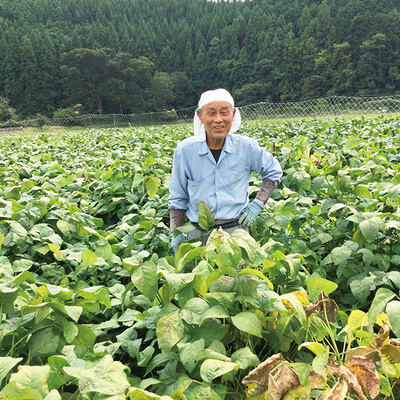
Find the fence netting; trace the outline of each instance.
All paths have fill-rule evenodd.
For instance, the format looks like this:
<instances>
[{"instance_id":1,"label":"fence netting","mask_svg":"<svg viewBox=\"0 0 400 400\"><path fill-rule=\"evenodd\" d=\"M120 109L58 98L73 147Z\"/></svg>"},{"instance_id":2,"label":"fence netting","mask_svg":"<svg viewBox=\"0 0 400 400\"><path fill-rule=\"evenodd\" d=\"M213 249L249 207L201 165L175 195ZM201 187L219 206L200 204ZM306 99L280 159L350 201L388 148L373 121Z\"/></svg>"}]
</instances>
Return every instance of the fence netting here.
<instances>
[{"instance_id":1,"label":"fence netting","mask_svg":"<svg viewBox=\"0 0 400 400\"><path fill-rule=\"evenodd\" d=\"M320 117L338 117L350 115L361 115L395 113L400 113L400 94L395 96L369 97L351 97L335 96L296 102L278 102L274 103L262 102L238 107L243 120L282 119ZM196 107L192 107L184 109L136 114L93 114L64 118L50 118L42 117L19 122L15 128L29 126L35 127L52 126L68 127L105 128L137 126L165 125L182 124L192 122ZM4 125L3 130L10 129Z\"/></svg>"}]
</instances>

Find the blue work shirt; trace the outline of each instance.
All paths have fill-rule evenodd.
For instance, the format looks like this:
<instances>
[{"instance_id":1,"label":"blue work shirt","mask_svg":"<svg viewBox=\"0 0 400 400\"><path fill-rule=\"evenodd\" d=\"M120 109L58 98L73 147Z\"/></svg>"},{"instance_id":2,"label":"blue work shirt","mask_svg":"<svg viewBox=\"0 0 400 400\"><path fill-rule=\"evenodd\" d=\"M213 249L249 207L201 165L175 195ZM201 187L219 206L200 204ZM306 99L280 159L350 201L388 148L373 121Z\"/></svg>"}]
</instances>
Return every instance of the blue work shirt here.
<instances>
[{"instance_id":1,"label":"blue work shirt","mask_svg":"<svg viewBox=\"0 0 400 400\"><path fill-rule=\"evenodd\" d=\"M194 137L188 138L179 143L174 153L172 175L169 188L170 194L168 201L169 208L186 210L188 219L193 222L198 222L199 204L203 200L208 206L217 220L224 220L237 218L249 202L249 181L252 171L258 172L263 180L267 178L276 182L282 177L282 169L277 159L260 147L256 140L236 134L228 134L225 139L224 145L217 164L206 142L196 142Z\"/></svg>"}]
</instances>

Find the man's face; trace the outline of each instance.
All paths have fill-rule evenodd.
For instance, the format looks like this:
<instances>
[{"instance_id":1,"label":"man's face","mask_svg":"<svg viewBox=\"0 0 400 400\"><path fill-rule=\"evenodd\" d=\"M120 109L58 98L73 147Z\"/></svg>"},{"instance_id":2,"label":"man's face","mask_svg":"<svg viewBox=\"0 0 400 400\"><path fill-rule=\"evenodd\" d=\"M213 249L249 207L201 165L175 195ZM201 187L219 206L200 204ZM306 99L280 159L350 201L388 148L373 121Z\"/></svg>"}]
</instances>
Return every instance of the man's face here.
<instances>
[{"instance_id":1,"label":"man's face","mask_svg":"<svg viewBox=\"0 0 400 400\"><path fill-rule=\"evenodd\" d=\"M207 139L218 142L223 141L229 132L231 128L233 120L234 115L236 110L232 106L230 103L223 101L217 101L206 104L202 107L201 111L198 111L198 115L202 124L204 124L205 130L207 134Z\"/></svg>"}]
</instances>

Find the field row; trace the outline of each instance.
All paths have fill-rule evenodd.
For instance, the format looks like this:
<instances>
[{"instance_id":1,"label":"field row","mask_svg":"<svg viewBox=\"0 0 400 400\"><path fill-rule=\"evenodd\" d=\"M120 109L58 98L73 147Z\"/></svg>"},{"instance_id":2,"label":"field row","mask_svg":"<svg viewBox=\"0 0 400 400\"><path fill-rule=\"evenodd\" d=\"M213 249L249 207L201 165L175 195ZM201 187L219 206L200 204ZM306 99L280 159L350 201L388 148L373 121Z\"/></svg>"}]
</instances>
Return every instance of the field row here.
<instances>
[{"instance_id":1,"label":"field row","mask_svg":"<svg viewBox=\"0 0 400 400\"><path fill-rule=\"evenodd\" d=\"M400 271L400 185L399 122L395 119L381 117L374 119L296 121L283 123L244 123L239 133L253 137L278 158L285 173L264 211L252 227L251 235L239 230L231 236L214 229L206 246L187 242L174 256L170 243L167 202L173 152L179 140L192 134L189 127L172 127L89 130L77 133L44 133L30 138L6 135L0 139L0 382L0 397L43 399L214 399L266 398L266 390L274 399L325 398L337 382L349 396L396 399L395 381L400 377L400 352L396 337L400 337ZM255 175L250 179L250 197L256 194L261 180ZM213 220L203 209L205 220Z\"/></svg>"}]
</instances>

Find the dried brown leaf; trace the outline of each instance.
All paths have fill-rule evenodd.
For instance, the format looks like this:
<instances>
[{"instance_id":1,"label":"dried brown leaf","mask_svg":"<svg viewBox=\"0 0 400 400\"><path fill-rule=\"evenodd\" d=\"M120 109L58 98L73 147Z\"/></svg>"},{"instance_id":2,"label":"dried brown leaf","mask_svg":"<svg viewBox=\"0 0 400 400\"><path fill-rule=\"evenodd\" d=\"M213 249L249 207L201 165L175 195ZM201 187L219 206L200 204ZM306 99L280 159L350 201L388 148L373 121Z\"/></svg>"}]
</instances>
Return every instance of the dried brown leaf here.
<instances>
[{"instance_id":1,"label":"dried brown leaf","mask_svg":"<svg viewBox=\"0 0 400 400\"><path fill-rule=\"evenodd\" d=\"M345 362L346 362L353 357L360 356L367 357L371 359L376 362L380 361L381 357L378 351L374 348L370 346L359 346L361 347L356 347L352 349L347 350Z\"/></svg>"},{"instance_id":2,"label":"dried brown leaf","mask_svg":"<svg viewBox=\"0 0 400 400\"><path fill-rule=\"evenodd\" d=\"M349 387L349 389L359 397L359 400L367 400L363 392L363 390L356 377L346 366L340 366L335 362L333 357L331 356L328 361L328 365L333 375L341 378L345 379Z\"/></svg>"},{"instance_id":3,"label":"dried brown leaf","mask_svg":"<svg viewBox=\"0 0 400 400\"><path fill-rule=\"evenodd\" d=\"M281 363L278 367L273 370L269 375L268 394L268 400L279 400L291 389L300 385L299 379L297 374L288 363Z\"/></svg>"},{"instance_id":4,"label":"dried brown leaf","mask_svg":"<svg viewBox=\"0 0 400 400\"><path fill-rule=\"evenodd\" d=\"M390 329L386 322L384 323L380 329L378 333L373 346L379 349L380 348L384 345L385 342L388 338L390 333Z\"/></svg>"},{"instance_id":5,"label":"dried brown leaf","mask_svg":"<svg viewBox=\"0 0 400 400\"><path fill-rule=\"evenodd\" d=\"M334 376L339 376L339 364L336 363L333 356L330 356L328 360L328 365L331 371Z\"/></svg>"},{"instance_id":6,"label":"dried brown leaf","mask_svg":"<svg viewBox=\"0 0 400 400\"><path fill-rule=\"evenodd\" d=\"M348 391L348 385L345 379L344 378L340 378L338 382L335 384L327 395L327 396L323 397L323 400L343 400L346 398Z\"/></svg>"},{"instance_id":7,"label":"dried brown leaf","mask_svg":"<svg viewBox=\"0 0 400 400\"><path fill-rule=\"evenodd\" d=\"M309 386L298 386L292 389L291 389L286 393L282 399L283 400L309 400L311 391L311 387Z\"/></svg>"},{"instance_id":8,"label":"dried brown leaf","mask_svg":"<svg viewBox=\"0 0 400 400\"><path fill-rule=\"evenodd\" d=\"M319 296L316 304L312 304L308 305L305 309L306 316L308 317L317 310L321 315L326 315L327 319L331 322L335 322L335 317L338 310L338 307L335 301L330 299L322 291Z\"/></svg>"},{"instance_id":9,"label":"dried brown leaf","mask_svg":"<svg viewBox=\"0 0 400 400\"><path fill-rule=\"evenodd\" d=\"M280 353L274 355L270 357L265 361L260 364L247 375L242 381L243 384L248 385L255 383L257 385L248 390L249 396L257 396L263 393L268 389L269 379L270 372L280 364L285 361L284 357Z\"/></svg>"},{"instance_id":10,"label":"dried brown leaf","mask_svg":"<svg viewBox=\"0 0 400 400\"><path fill-rule=\"evenodd\" d=\"M380 381L376 367L375 363L370 359L366 357L353 357L347 362L345 366L350 370L353 375L355 375L364 392L373 399L379 395Z\"/></svg>"},{"instance_id":11,"label":"dried brown leaf","mask_svg":"<svg viewBox=\"0 0 400 400\"><path fill-rule=\"evenodd\" d=\"M315 312L318 308L318 303L316 304L311 304L306 307L304 311L305 311L306 316L308 317Z\"/></svg>"},{"instance_id":12,"label":"dried brown leaf","mask_svg":"<svg viewBox=\"0 0 400 400\"><path fill-rule=\"evenodd\" d=\"M265 361L260 364L254 369L244 378L243 377L242 383L247 385L253 383L257 383L263 385L267 385L268 383L269 373L277 366L281 363L285 361L284 357L280 353L274 355L270 357Z\"/></svg>"},{"instance_id":13,"label":"dried brown leaf","mask_svg":"<svg viewBox=\"0 0 400 400\"><path fill-rule=\"evenodd\" d=\"M359 398L359 400L368 400L365 395L364 396L363 390L357 379L357 378L348 368L344 366L340 366L339 369L339 375L345 379L349 387L350 391L356 394Z\"/></svg>"},{"instance_id":14,"label":"dried brown leaf","mask_svg":"<svg viewBox=\"0 0 400 400\"><path fill-rule=\"evenodd\" d=\"M396 363L400 363L400 347L397 346L390 343L385 345L384 345L381 350L382 354L383 354L387 355L390 359L390 361Z\"/></svg>"},{"instance_id":15,"label":"dried brown leaf","mask_svg":"<svg viewBox=\"0 0 400 400\"><path fill-rule=\"evenodd\" d=\"M333 300L328 298L324 293L323 291L319 296L317 306L318 304L318 312L324 316L326 312L326 316L328 320L328 321L333 322L337 321L335 317L339 308L338 307L337 303Z\"/></svg>"},{"instance_id":16,"label":"dried brown leaf","mask_svg":"<svg viewBox=\"0 0 400 400\"><path fill-rule=\"evenodd\" d=\"M396 338L398 339L390 339L390 344L392 344L392 345L400 347L400 339Z\"/></svg>"},{"instance_id":17,"label":"dried brown leaf","mask_svg":"<svg viewBox=\"0 0 400 400\"><path fill-rule=\"evenodd\" d=\"M326 369L324 369L318 373L311 369L309 377L310 386L313 388L318 389L323 389L326 387L327 381L327 373Z\"/></svg>"}]
</instances>

